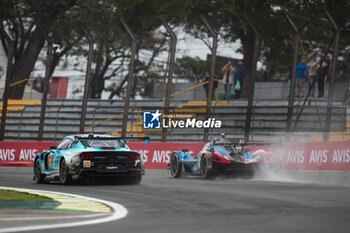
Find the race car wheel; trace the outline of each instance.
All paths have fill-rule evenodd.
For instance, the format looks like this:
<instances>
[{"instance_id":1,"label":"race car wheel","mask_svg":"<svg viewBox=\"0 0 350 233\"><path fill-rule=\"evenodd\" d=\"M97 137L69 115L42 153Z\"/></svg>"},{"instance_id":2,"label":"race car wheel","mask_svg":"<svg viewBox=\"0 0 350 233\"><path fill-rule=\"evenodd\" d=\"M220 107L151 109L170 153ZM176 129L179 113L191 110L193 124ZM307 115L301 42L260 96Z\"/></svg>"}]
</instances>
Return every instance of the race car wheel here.
<instances>
[{"instance_id":1,"label":"race car wheel","mask_svg":"<svg viewBox=\"0 0 350 233\"><path fill-rule=\"evenodd\" d=\"M142 178L142 174L141 171L138 175L129 177L129 184L132 184L137 185L141 183Z\"/></svg>"},{"instance_id":2,"label":"race car wheel","mask_svg":"<svg viewBox=\"0 0 350 233\"><path fill-rule=\"evenodd\" d=\"M67 167L65 159L63 159L60 164L60 167L59 178L62 184L67 185L71 183L72 178L70 174L68 174L68 167Z\"/></svg>"},{"instance_id":3,"label":"race car wheel","mask_svg":"<svg viewBox=\"0 0 350 233\"><path fill-rule=\"evenodd\" d=\"M200 167L200 173L203 178L208 179L212 178L211 172L209 171L208 166L208 160L206 156L204 155L203 155L201 160Z\"/></svg>"},{"instance_id":4,"label":"race car wheel","mask_svg":"<svg viewBox=\"0 0 350 233\"><path fill-rule=\"evenodd\" d=\"M41 167L39 159L36 159L34 166L34 182L37 183L44 183L44 179L45 175L41 173Z\"/></svg>"},{"instance_id":5,"label":"race car wheel","mask_svg":"<svg viewBox=\"0 0 350 233\"><path fill-rule=\"evenodd\" d=\"M173 153L171 157L170 164L170 172L171 176L175 178L179 178L181 176L182 170L182 163L180 162L179 155L177 153Z\"/></svg>"}]
</instances>

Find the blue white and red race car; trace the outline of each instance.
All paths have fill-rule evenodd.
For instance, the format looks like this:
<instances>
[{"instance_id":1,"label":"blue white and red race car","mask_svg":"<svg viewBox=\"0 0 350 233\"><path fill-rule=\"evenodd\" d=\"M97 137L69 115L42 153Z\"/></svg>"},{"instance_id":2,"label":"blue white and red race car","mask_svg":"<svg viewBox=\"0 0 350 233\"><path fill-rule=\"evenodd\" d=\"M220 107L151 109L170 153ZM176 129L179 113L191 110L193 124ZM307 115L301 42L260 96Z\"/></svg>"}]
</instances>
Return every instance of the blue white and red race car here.
<instances>
[{"instance_id":1,"label":"blue white and red race car","mask_svg":"<svg viewBox=\"0 0 350 233\"><path fill-rule=\"evenodd\" d=\"M149 138L121 138L108 135L88 134L79 134L65 137L61 140L57 146L51 146L49 150L38 153L34 159L33 178L35 183L42 183L47 180L58 180L64 184L69 184L73 180L85 178L92 176L123 176L130 183L141 183L142 175L145 173L143 160L139 153L130 149L125 142L125 140L145 140L147 145Z\"/></svg>"},{"instance_id":2,"label":"blue white and red race car","mask_svg":"<svg viewBox=\"0 0 350 233\"><path fill-rule=\"evenodd\" d=\"M250 152L245 146L259 147L260 146L251 143L246 145L242 139L237 142L232 142L227 139L224 134L220 136L222 137L214 138L202 148L202 150L194 157L190 155L187 149L182 149L182 151L176 151L172 153L169 165L170 167L170 175L176 178L181 177L182 174L198 175L206 179L211 178L224 174L224 175L229 174L247 177L252 177L261 166L271 166L278 167L280 163L279 157L279 153L260 149Z\"/></svg>"}]
</instances>

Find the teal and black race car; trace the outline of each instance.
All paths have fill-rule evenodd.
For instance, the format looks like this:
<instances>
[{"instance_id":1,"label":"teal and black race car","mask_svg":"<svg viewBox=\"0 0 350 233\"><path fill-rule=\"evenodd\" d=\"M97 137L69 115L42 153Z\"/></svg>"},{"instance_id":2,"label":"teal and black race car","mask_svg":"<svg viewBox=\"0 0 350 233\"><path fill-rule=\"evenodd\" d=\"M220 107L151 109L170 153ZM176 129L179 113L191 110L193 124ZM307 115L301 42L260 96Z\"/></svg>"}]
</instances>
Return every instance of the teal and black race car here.
<instances>
[{"instance_id":1,"label":"teal and black race car","mask_svg":"<svg viewBox=\"0 0 350 233\"><path fill-rule=\"evenodd\" d=\"M132 151L125 142L127 140L145 140L147 145L149 138L121 138L108 135L86 134L79 134L65 137L61 140L57 146L51 146L49 150L38 153L34 160L33 179L35 183L42 183L48 180L58 180L64 184L68 184L75 180L86 178L93 176L123 176L130 183L140 183L145 172L142 157L137 151Z\"/></svg>"}]
</instances>

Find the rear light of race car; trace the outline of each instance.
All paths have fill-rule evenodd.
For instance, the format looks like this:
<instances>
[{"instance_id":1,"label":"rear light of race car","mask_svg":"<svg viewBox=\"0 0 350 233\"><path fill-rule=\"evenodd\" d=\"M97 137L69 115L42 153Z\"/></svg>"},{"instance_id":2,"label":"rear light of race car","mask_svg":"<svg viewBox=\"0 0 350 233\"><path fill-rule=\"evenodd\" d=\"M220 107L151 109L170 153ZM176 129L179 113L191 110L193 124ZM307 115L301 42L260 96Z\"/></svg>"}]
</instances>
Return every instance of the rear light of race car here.
<instances>
[{"instance_id":1,"label":"rear light of race car","mask_svg":"<svg viewBox=\"0 0 350 233\"><path fill-rule=\"evenodd\" d=\"M92 153L82 153L81 156L82 159L91 160L92 160L93 156Z\"/></svg>"},{"instance_id":2,"label":"rear light of race car","mask_svg":"<svg viewBox=\"0 0 350 233\"><path fill-rule=\"evenodd\" d=\"M133 153L129 154L130 161L131 160L138 160L139 158L139 154Z\"/></svg>"}]
</instances>

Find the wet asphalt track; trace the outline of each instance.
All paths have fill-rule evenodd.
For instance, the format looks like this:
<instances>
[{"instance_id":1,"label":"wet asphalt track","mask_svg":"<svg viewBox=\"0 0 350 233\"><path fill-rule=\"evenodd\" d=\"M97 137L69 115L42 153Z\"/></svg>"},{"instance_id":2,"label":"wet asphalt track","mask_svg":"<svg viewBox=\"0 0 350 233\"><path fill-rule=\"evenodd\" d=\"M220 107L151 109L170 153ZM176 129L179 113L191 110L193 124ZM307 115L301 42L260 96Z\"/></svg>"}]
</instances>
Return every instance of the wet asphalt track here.
<instances>
[{"instance_id":1,"label":"wet asphalt track","mask_svg":"<svg viewBox=\"0 0 350 233\"><path fill-rule=\"evenodd\" d=\"M147 170L141 185L134 186L115 184L107 184L97 185L85 184L66 186L55 184L49 184L37 185L32 183L31 168L16 168L0 167L0 185L70 193L88 196L115 202L121 204L129 210L126 218L112 222L81 227L45 230L34 232L56 232L75 233L98 232L102 233L117 232L148 232L152 233L205 232L240 232L309 232L350 232L350 186L320 185L296 182L267 180L263 178L250 180L228 179L205 180L195 177L188 177L181 179L170 178L168 171L160 170Z\"/></svg>"}]
</instances>

